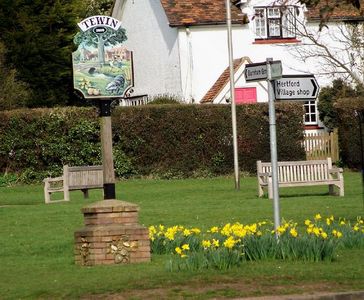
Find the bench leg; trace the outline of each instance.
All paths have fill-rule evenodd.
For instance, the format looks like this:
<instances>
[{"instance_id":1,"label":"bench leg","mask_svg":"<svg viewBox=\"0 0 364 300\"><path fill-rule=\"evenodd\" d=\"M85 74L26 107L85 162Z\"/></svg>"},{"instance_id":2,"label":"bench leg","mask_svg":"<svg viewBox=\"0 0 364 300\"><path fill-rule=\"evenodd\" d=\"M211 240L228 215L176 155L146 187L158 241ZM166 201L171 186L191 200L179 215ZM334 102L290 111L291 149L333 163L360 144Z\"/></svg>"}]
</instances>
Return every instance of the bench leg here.
<instances>
[{"instance_id":1,"label":"bench leg","mask_svg":"<svg viewBox=\"0 0 364 300\"><path fill-rule=\"evenodd\" d=\"M89 197L88 189L82 189L81 192L82 190L85 199L88 199Z\"/></svg>"},{"instance_id":2,"label":"bench leg","mask_svg":"<svg viewBox=\"0 0 364 300\"><path fill-rule=\"evenodd\" d=\"M65 188L64 189L64 200L66 201L70 201L69 190Z\"/></svg>"},{"instance_id":3,"label":"bench leg","mask_svg":"<svg viewBox=\"0 0 364 300\"><path fill-rule=\"evenodd\" d=\"M268 177L268 195L269 199L273 199L273 186L272 177Z\"/></svg>"},{"instance_id":4,"label":"bench leg","mask_svg":"<svg viewBox=\"0 0 364 300\"><path fill-rule=\"evenodd\" d=\"M331 195L335 195L334 186L335 185L331 184L329 186L329 194Z\"/></svg>"},{"instance_id":5,"label":"bench leg","mask_svg":"<svg viewBox=\"0 0 364 300\"><path fill-rule=\"evenodd\" d=\"M49 187L49 183L47 182L45 182L44 188L44 192L45 202L46 204L50 203L50 193L48 191Z\"/></svg>"},{"instance_id":6,"label":"bench leg","mask_svg":"<svg viewBox=\"0 0 364 300\"><path fill-rule=\"evenodd\" d=\"M259 197L263 197L264 196L264 192L263 188L259 183L258 185L258 193Z\"/></svg>"}]
</instances>

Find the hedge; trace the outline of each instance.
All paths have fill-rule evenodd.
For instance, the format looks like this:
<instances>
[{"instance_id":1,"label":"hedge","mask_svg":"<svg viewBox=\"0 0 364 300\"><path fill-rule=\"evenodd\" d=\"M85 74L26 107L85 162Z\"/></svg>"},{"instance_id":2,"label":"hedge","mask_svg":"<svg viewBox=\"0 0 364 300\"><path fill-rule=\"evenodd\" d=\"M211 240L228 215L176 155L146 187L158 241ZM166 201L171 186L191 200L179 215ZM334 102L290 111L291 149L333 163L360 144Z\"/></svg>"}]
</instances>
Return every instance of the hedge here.
<instances>
[{"instance_id":1,"label":"hedge","mask_svg":"<svg viewBox=\"0 0 364 300\"><path fill-rule=\"evenodd\" d=\"M118 177L126 177L134 175L156 175L164 178L226 174L233 172L233 154L230 106L221 105L150 105L135 107L117 107L112 113L115 170ZM0 112L0 172L17 173L22 180L41 179L47 176L60 175L63 164L76 165L91 165L101 163L98 112L93 108L70 108L23 110ZM268 108L267 104L237 106L239 162L242 171L255 172L256 160L270 161ZM304 159L305 154L301 143L303 139L302 106L296 104L276 103L278 160L293 160Z\"/></svg>"},{"instance_id":2,"label":"hedge","mask_svg":"<svg viewBox=\"0 0 364 300\"><path fill-rule=\"evenodd\" d=\"M362 96L361 98L345 99L341 99L336 102L334 106L336 110L338 118L339 130L339 141L340 155L342 160L344 164L350 168L355 169L360 169L361 165L360 132L359 126L360 122L358 117L354 111L360 112L364 115L364 99ZM364 123L363 126L363 133L364 131Z\"/></svg>"}]
</instances>

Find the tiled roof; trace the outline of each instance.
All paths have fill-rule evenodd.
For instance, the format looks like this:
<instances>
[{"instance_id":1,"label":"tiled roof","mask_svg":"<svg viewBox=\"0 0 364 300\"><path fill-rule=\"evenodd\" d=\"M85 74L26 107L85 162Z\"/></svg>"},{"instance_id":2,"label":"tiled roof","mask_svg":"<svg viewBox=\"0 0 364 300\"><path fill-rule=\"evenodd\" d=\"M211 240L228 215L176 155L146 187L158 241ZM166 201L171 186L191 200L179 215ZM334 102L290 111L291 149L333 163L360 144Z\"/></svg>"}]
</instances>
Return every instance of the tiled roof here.
<instances>
[{"instance_id":1,"label":"tiled roof","mask_svg":"<svg viewBox=\"0 0 364 300\"><path fill-rule=\"evenodd\" d=\"M312 7L308 7L307 18L313 20L318 20L322 18L328 20L326 19L337 20L353 20L357 19L360 20L364 20L364 0L359 0L361 6L360 11L352 5L347 3L347 1L343 0L342 4L338 4L338 6L335 6L336 1L328 0L323 0L317 5ZM329 10L325 9L328 4Z\"/></svg>"},{"instance_id":2,"label":"tiled roof","mask_svg":"<svg viewBox=\"0 0 364 300\"><path fill-rule=\"evenodd\" d=\"M171 27L198 25L225 24L226 22L226 17L225 0L160 0L167 16ZM232 23L241 23L239 24L247 23L246 18L243 13L239 9L232 5L231 12L231 17Z\"/></svg>"},{"instance_id":3,"label":"tiled roof","mask_svg":"<svg viewBox=\"0 0 364 300\"><path fill-rule=\"evenodd\" d=\"M230 76L229 67L227 67L216 81L214 84L201 100L200 103L212 103L213 101L218 95L230 80ZM234 69L234 73L239 69L244 62L248 62L251 63L251 60L247 57L241 57L243 58L235 59L233 62Z\"/></svg>"}]
</instances>

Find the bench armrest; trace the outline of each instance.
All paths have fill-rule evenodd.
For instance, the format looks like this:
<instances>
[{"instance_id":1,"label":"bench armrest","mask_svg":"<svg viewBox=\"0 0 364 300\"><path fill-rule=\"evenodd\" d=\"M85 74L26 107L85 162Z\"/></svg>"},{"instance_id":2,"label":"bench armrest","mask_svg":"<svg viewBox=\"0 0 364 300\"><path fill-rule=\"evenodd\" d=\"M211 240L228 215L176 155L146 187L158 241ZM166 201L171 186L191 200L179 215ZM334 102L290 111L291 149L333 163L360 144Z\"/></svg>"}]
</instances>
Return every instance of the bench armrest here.
<instances>
[{"instance_id":1,"label":"bench armrest","mask_svg":"<svg viewBox=\"0 0 364 300\"><path fill-rule=\"evenodd\" d=\"M50 177L46 178L43 180L44 183L49 182L47 183L54 182L63 181L64 179L64 177L62 176L53 178Z\"/></svg>"},{"instance_id":2,"label":"bench armrest","mask_svg":"<svg viewBox=\"0 0 364 300\"><path fill-rule=\"evenodd\" d=\"M328 169L329 174L330 173L343 173L343 169L341 168L334 167L330 169Z\"/></svg>"},{"instance_id":3,"label":"bench armrest","mask_svg":"<svg viewBox=\"0 0 364 300\"><path fill-rule=\"evenodd\" d=\"M258 176L261 177L267 177L272 176L272 172L261 172L263 173L258 173Z\"/></svg>"}]
</instances>

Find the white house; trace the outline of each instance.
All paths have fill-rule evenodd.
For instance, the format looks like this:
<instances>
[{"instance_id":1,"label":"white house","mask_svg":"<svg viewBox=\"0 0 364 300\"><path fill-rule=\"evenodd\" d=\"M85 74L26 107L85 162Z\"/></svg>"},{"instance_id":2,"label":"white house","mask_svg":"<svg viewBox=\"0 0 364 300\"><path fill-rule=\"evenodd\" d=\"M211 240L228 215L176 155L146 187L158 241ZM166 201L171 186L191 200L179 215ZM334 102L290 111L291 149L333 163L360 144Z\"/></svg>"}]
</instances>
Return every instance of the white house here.
<instances>
[{"instance_id":1,"label":"white house","mask_svg":"<svg viewBox=\"0 0 364 300\"><path fill-rule=\"evenodd\" d=\"M112 15L121 21L128 37L125 46L134 53L134 97L138 98L154 96L160 94L175 94L188 103L226 103L229 92L227 34L225 0L116 0ZM332 38L341 32L338 25L345 21L363 21L364 17L346 5L341 6L332 12L328 27L319 32L320 8L308 9L295 0L246 0L239 9L233 5L231 9L235 79L236 103L265 102L268 98L266 82L246 83L243 75L245 63L263 62L269 57L282 62L283 74L314 74L321 87L330 84L335 70L329 70L320 57L302 59L303 51L307 48L307 40L301 33L306 30L340 50L340 39ZM307 101L305 105L306 111L305 122L308 128L318 128L323 125L319 122L315 101ZM342 50L340 60L350 60L350 53L346 54Z\"/></svg>"}]
</instances>

